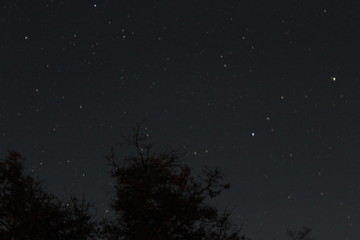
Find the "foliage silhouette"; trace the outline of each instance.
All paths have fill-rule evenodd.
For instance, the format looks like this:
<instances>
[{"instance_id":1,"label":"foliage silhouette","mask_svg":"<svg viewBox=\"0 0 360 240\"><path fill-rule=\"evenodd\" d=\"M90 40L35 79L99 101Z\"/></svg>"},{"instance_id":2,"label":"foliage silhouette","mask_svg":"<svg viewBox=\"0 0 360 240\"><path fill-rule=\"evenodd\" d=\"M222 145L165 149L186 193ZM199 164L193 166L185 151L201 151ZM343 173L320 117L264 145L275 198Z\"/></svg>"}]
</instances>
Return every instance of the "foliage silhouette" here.
<instances>
[{"instance_id":1,"label":"foliage silhouette","mask_svg":"<svg viewBox=\"0 0 360 240\"><path fill-rule=\"evenodd\" d=\"M81 201L74 197L70 197L70 201L66 203L61 201L53 195L44 192L40 183L31 177L24 174L23 164L24 158L18 153L14 151L9 151L7 157L0 162L0 239L15 240L76 240L82 240L95 239L96 231L96 224L92 219L90 212L91 205L83 200Z\"/></svg>"},{"instance_id":2,"label":"foliage silhouette","mask_svg":"<svg viewBox=\"0 0 360 240\"><path fill-rule=\"evenodd\" d=\"M230 217L230 212L226 211L220 214L216 208L206 203L207 199L217 197L224 189L228 189L230 185L221 183L223 175L219 170L204 168L202 174L197 181L191 174L191 170L182 160L183 155L173 151L166 151L159 153L153 152L153 146L148 143L149 139L148 135L140 133L140 123L130 137L125 137L123 144L132 146L135 152L132 156L127 156L122 163L116 158L114 148L107 159L112 168L112 177L114 178L116 195L112 203L112 207L116 216L115 220L104 225L103 231L105 239L128 240L158 240L162 239L170 240L174 239L179 240L237 240L246 238L240 235L240 229L233 226Z\"/></svg>"},{"instance_id":3,"label":"foliage silhouette","mask_svg":"<svg viewBox=\"0 0 360 240\"><path fill-rule=\"evenodd\" d=\"M303 230L298 232L291 230L287 230L287 235L293 240L313 240L312 236L311 238L310 236L310 232L313 230L309 227L303 227Z\"/></svg>"},{"instance_id":4,"label":"foliage silhouette","mask_svg":"<svg viewBox=\"0 0 360 240\"><path fill-rule=\"evenodd\" d=\"M9 151L7 157L0 161L0 239L13 240L81 240L101 239L106 240L234 240L251 240L240 234L241 229L236 227L231 220L231 212L227 211L220 213L216 207L210 205L207 200L219 196L224 189L229 189L231 185L222 183L223 175L218 169L204 168L202 173L197 179L193 177L190 169L183 161L184 155L174 151L155 152L154 148L149 142L149 136L140 133L140 123L130 137L125 137L123 144L134 148L135 152L129 156L125 156L120 162L113 149L107 159L110 165L116 194L111 206L115 214L114 220L103 219L101 223L95 221L91 213L92 205L84 200L72 197L66 202L60 200L55 196L44 191L40 182L25 174L23 165L24 159L20 154L14 151ZM287 231L288 236L293 240L314 240L310 235L311 229L305 226L302 231Z\"/></svg>"}]
</instances>

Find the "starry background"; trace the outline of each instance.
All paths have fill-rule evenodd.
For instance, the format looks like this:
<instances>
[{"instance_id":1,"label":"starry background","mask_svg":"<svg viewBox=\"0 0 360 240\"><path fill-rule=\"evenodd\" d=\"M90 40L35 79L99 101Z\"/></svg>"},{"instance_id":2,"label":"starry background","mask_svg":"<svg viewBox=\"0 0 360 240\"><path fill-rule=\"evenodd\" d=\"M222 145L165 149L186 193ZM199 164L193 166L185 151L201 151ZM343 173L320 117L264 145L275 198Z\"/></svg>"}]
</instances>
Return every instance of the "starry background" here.
<instances>
[{"instance_id":1,"label":"starry background","mask_svg":"<svg viewBox=\"0 0 360 240\"><path fill-rule=\"evenodd\" d=\"M28 172L43 179L47 190L60 196L84 193L88 200L94 202L100 215L107 215L107 193L112 190L104 155L138 122L146 118L145 126L156 144L188 152L185 161L196 170L203 165L220 168L233 186L214 203L222 209L226 207L233 210L234 221L243 227L245 233L255 239L286 239L286 228L299 228L304 225L313 226L316 239L360 239L359 113L360 25L359 5L357 1L195 1L139 1L91 0L87 1L3 0L0 4L0 146L4 157L7 149L16 149L27 157L26 165Z\"/></svg>"}]
</instances>

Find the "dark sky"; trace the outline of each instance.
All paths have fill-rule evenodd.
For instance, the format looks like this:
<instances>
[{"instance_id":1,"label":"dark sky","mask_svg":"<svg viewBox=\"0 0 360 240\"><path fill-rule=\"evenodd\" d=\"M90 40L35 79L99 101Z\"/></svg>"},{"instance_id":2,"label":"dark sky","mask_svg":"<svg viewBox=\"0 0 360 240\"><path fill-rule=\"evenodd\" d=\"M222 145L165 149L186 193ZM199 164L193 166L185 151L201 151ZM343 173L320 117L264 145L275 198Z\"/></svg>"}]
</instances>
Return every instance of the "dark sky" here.
<instances>
[{"instance_id":1,"label":"dark sky","mask_svg":"<svg viewBox=\"0 0 360 240\"><path fill-rule=\"evenodd\" d=\"M360 124L360 18L358 1L297 1L293 0L281 1L150 1L90 0L86 1L2 0L0 4L0 144L3 157L8 149L16 149L27 157L26 165L29 172L40 177L49 191L61 196L72 193L85 193L89 201L93 201L101 214L106 214L107 201L104 193L111 190L105 156L137 122L146 119L145 126L156 144L188 152L186 162L195 169L203 165L220 168L233 187L215 203L221 208L233 209L234 222L243 225L244 232L255 239L286 239L285 230L308 225L314 228L314 234L319 240L332 239L360 239Z\"/></svg>"}]
</instances>

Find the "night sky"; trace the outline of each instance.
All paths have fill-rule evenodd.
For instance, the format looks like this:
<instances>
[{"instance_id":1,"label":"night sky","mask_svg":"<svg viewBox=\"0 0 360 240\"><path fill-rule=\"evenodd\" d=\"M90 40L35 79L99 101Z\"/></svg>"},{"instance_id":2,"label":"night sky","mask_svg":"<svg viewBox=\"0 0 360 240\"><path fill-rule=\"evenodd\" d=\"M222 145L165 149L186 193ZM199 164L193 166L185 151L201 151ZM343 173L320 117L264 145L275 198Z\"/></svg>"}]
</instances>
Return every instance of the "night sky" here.
<instances>
[{"instance_id":1,"label":"night sky","mask_svg":"<svg viewBox=\"0 0 360 240\"><path fill-rule=\"evenodd\" d=\"M219 167L232 187L215 202L219 208L232 210L235 223L243 226L243 232L254 239L286 239L286 228L298 229L305 224L314 228L314 236L321 240L360 239L360 45L360 18L358 1L297 1L293 0L281 1L153 1L87 0L80 1L2 0L0 4L0 139L1 153L4 158L7 149L14 149L25 155L27 172L44 180L45 189L61 197L74 193L85 196L97 206L99 215L108 215L108 196L112 189L105 158L111 147L121 141L121 136L128 134L136 123L145 119L144 130L150 133L154 142L160 149L169 148L187 152L185 162L194 168L194 173L202 166Z\"/></svg>"}]
</instances>

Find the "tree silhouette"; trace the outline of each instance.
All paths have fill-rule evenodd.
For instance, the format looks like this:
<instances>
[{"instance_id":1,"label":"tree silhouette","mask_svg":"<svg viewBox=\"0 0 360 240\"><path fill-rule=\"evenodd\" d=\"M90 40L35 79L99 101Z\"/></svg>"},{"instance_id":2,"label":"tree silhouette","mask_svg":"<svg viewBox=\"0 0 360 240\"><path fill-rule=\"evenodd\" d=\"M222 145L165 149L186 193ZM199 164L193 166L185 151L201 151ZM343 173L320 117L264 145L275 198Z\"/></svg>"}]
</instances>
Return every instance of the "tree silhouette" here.
<instances>
[{"instance_id":1,"label":"tree silhouette","mask_svg":"<svg viewBox=\"0 0 360 240\"><path fill-rule=\"evenodd\" d=\"M7 157L0 161L0 239L13 240L85 240L96 239L113 240L251 240L240 234L240 228L235 227L231 220L231 212L227 211L220 213L218 209L208 203L209 199L219 196L223 190L228 189L231 185L222 183L223 175L218 169L204 168L202 174L196 178L192 176L190 168L183 162L184 155L174 151L155 152L152 145L148 143L149 137L141 133L139 124L130 137L125 138L124 144L129 144L135 151L132 155L124 157L123 161L119 161L113 149L107 158L112 168L111 174L115 182L115 196L111 206L116 216L111 221L104 219L101 224L101 230L98 222L94 221L91 212L92 204L72 196L65 202L60 200L55 196L44 191L40 182L25 174L23 165L24 159L20 154L14 151L9 151ZM288 236L293 240L313 240L310 236L311 229L305 226L302 231L287 231Z\"/></svg>"},{"instance_id":2,"label":"tree silhouette","mask_svg":"<svg viewBox=\"0 0 360 240\"><path fill-rule=\"evenodd\" d=\"M91 206L83 200L81 201L72 196L67 203L61 201L54 196L43 191L40 183L31 177L24 174L23 164L24 158L18 153L14 151L9 151L7 157L0 162L0 239L13 240L47 240L51 239L58 240L66 239L73 240L80 240L95 239L96 227L95 222L92 221L92 216L89 211Z\"/></svg>"},{"instance_id":3,"label":"tree silhouette","mask_svg":"<svg viewBox=\"0 0 360 240\"><path fill-rule=\"evenodd\" d=\"M234 227L230 218L230 212L226 211L222 214L214 207L209 205L205 200L218 196L224 189L228 189L230 185L221 183L223 175L219 170L204 168L202 174L197 181L191 174L191 170L182 160L183 155L173 151L166 151L159 153L153 152L153 147L148 142L148 136L140 133L140 125L138 125L130 137L125 137L124 144L129 144L135 151L132 156L125 157L124 162L120 163L113 149L107 158L112 168L112 176L115 181L116 194L112 206L116 216L115 220L110 223L105 224L104 231L105 239L128 240L170 240L174 239L179 240L229 240L246 239L239 235L240 229Z\"/></svg>"},{"instance_id":4,"label":"tree silhouette","mask_svg":"<svg viewBox=\"0 0 360 240\"><path fill-rule=\"evenodd\" d=\"M311 238L310 236L310 232L313 230L309 227L303 227L303 230L301 231L296 232L292 230L287 230L287 235L293 240L313 240L312 236Z\"/></svg>"}]
</instances>

